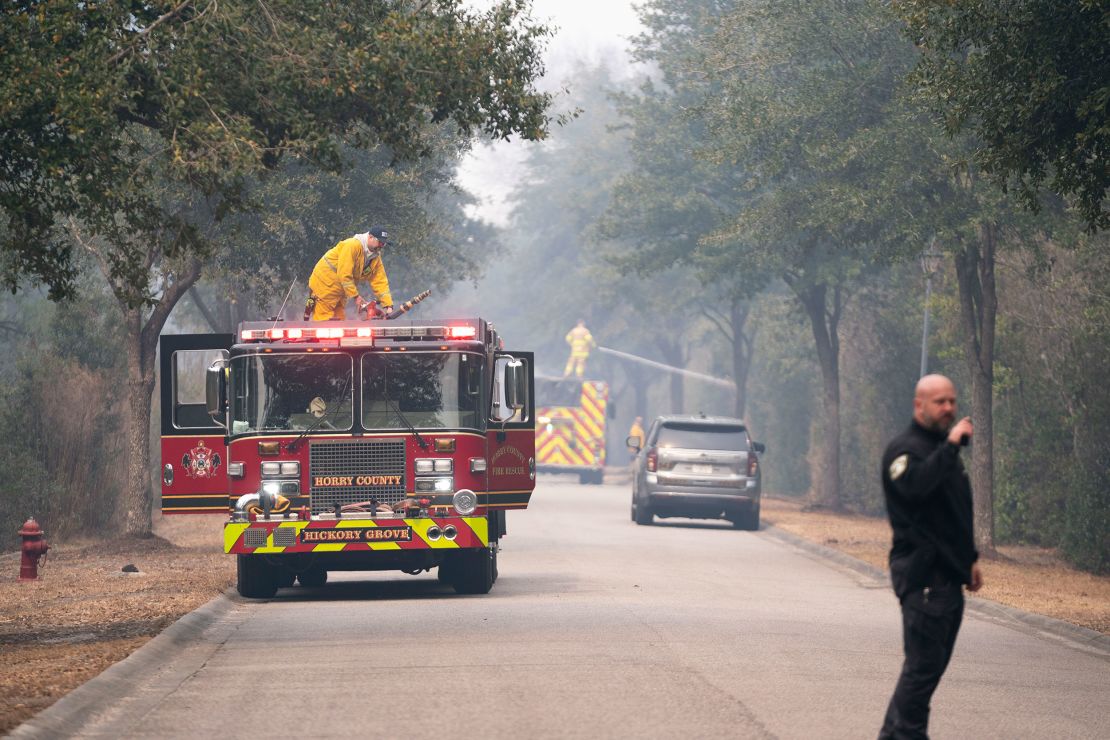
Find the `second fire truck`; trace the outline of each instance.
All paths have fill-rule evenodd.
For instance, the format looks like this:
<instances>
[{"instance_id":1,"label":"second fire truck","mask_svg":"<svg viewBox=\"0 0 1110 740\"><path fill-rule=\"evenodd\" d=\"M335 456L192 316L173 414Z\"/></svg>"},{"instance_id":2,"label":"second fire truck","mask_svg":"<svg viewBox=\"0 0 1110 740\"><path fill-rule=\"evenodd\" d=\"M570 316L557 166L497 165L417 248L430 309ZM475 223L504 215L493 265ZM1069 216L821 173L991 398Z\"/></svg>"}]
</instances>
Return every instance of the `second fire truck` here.
<instances>
[{"instance_id":1,"label":"second fire truck","mask_svg":"<svg viewBox=\"0 0 1110 740\"><path fill-rule=\"evenodd\" d=\"M401 570L413 574L436 569L440 580L461 593L488 593L497 577L499 541L506 533L506 510L527 508L536 482L533 353L505 350L492 324L476 318L414 321L246 322L235 335L169 335L161 337L162 509L164 514L217 513L228 517L223 527L224 551L237 557L237 588L244 597L267 598L296 582L309 587L324 585L331 570Z\"/></svg>"}]
</instances>

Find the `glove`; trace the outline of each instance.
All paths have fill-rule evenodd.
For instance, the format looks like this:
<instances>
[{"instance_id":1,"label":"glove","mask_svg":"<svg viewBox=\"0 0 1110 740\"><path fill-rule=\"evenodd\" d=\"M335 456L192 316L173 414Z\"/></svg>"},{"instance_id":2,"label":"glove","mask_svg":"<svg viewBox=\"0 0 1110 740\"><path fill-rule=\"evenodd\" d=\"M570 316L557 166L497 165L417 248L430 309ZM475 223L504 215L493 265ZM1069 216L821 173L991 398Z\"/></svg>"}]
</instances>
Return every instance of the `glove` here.
<instances>
[{"instance_id":1,"label":"glove","mask_svg":"<svg viewBox=\"0 0 1110 740\"><path fill-rule=\"evenodd\" d=\"M357 311L359 314L366 312L370 304L366 301L360 296L356 296L355 300Z\"/></svg>"},{"instance_id":2,"label":"glove","mask_svg":"<svg viewBox=\"0 0 1110 740\"><path fill-rule=\"evenodd\" d=\"M393 306L379 306L379 310L381 313L381 317L384 318L388 316L393 310Z\"/></svg>"}]
</instances>

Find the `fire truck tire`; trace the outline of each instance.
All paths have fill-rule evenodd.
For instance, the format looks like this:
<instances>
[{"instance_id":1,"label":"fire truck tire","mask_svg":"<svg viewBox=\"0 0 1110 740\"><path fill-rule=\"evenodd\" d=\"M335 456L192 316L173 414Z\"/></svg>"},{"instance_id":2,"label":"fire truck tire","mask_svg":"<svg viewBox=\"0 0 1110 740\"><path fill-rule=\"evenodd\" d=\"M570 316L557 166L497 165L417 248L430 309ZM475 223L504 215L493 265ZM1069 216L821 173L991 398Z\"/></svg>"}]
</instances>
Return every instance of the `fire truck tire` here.
<instances>
[{"instance_id":1,"label":"fire truck tire","mask_svg":"<svg viewBox=\"0 0 1110 740\"><path fill-rule=\"evenodd\" d=\"M489 592L494 582L496 570L496 549L484 548L479 550L460 553L458 568L454 575L452 584L458 594L485 594Z\"/></svg>"},{"instance_id":2,"label":"fire truck tire","mask_svg":"<svg viewBox=\"0 0 1110 740\"><path fill-rule=\"evenodd\" d=\"M317 588L325 585L328 578L328 570L317 567L313 567L297 574L297 579L302 587L311 588Z\"/></svg>"},{"instance_id":3,"label":"fire truck tire","mask_svg":"<svg viewBox=\"0 0 1110 740\"><path fill-rule=\"evenodd\" d=\"M450 558L445 558L441 563L437 569L437 578L440 583L448 584L454 582L454 572L456 569L456 564L454 560Z\"/></svg>"},{"instance_id":4,"label":"fire truck tire","mask_svg":"<svg viewBox=\"0 0 1110 740\"><path fill-rule=\"evenodd\" d=\"M237 555L237 589L242 597L263 599L273 597L276 593L278 586L270 567L261 557Z\"/></svg>"},{"instance_id":5,"label":"fire truck tire","mask_svg":"<svg viewBox=\"0 0 1110 740\"><path fill-rule=\"evenodd\" d=\"M285 567L274 568L273 575L277 588L285 588L292 587L295 581L296 575L293 571Z\"/></svg>"},{"instance_id":6,"label":"fire truck tire","mask_svg":"<svg viewBox=\"0 0 1110 740\"><path fill-rule=\"evenodd\" d=\"M599 485L603 483L604 474L602 470L592 470L579 473L580 484L585 485L591 484L595 485Z\"/></svg>"},{"instance_id":7,"label":"fire truck tire","mask_svg":"<svg viewBox=\"0 0 1110 740\"><path fill-rule=\"evenodd\" d=\"M653 524L653 511L646 505L633 503L633 518L637 525L649 525Z\"/></svg>"}]
</instances>

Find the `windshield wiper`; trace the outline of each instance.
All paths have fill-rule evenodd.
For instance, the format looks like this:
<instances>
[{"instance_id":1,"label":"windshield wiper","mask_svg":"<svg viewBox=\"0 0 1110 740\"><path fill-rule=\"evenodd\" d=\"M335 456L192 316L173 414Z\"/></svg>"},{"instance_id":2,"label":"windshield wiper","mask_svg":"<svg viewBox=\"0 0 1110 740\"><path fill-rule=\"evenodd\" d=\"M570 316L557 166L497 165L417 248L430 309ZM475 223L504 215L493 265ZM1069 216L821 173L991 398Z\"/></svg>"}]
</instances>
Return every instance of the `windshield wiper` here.
<instances>
[{"instance_id":1,"label":"windshield wiper","mask_svg":"<svg viewBox=\"0 0 1110 740\"><path fill-rule=\"evenodd\" d=\"M345 395L353 373L349 373L347 377L343 388L338 396L338 401L334 408L329 411L301 433L294 441L290 443L287 449L291 452L295 451L298 445L307 435L321 427L327 421L338 411L341 406L342 400Z\"/></svg>"},{"instance_id":2,"label":"windshield wiper","mask_svg":"<svg viewBox=\"0 0 1110 740\"><path fill-rule=\"evenodd\" d=\"M415 437L422 450L427 450L428 446L426 441L404 415L401 411L398 404L394 402L388 393L384 393L385 399L393 408L403 423Z\"/></svg>"}]
</instances>

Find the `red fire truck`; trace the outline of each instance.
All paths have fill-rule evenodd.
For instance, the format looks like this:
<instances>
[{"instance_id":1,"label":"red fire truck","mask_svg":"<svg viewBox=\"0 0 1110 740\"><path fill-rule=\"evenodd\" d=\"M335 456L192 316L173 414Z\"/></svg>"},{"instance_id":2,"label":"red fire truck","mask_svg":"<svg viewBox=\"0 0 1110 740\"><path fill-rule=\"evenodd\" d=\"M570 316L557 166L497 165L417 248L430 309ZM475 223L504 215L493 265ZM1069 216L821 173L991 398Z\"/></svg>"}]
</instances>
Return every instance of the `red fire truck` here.
<instances>
[{"instance_id":1,"label":"red fire truck","mask_svg":"<svg viewBox=\"0 0 1110 740\"><path fill-rule=\"evenodd\" d=\"M244 597L269 598L282 586L323 586L330 570L400 570L414 574L437 568L439 579L461 593L487 593L497 577L497 555L508 509L526 509L535 485L534 363L531 352L505 351L494 326L481 319L407 321L245 322L236 335L164 335L160 341L162 428L162 510L164 514L217 513L225 515L224 551L237 557L237 587Z\"/></svg>"}]
</instances>

